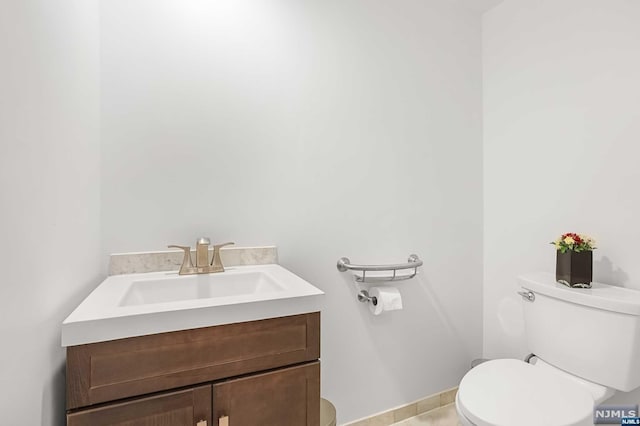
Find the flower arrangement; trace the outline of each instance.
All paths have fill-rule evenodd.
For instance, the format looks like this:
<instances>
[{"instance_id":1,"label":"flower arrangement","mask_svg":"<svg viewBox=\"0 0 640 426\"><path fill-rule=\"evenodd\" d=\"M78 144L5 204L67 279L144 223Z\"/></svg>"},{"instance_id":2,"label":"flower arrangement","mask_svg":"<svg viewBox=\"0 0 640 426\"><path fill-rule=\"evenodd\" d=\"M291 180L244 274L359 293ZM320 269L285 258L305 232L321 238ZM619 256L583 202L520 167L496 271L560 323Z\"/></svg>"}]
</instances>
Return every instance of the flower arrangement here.
<instances>
[{"instance_id":1,"label":"flower arrangement","mask_svg":"<svg viewBox=\"0 0 640 426\"><path fill-rule=\"evenodd\" d=\"M553 242L551 242L559 252L564 253L569 251L578 252L591 251L596 249L595 244L596 243L594 239L586 235L573 233L565 233Z\"/></svg>"}]
</instances>

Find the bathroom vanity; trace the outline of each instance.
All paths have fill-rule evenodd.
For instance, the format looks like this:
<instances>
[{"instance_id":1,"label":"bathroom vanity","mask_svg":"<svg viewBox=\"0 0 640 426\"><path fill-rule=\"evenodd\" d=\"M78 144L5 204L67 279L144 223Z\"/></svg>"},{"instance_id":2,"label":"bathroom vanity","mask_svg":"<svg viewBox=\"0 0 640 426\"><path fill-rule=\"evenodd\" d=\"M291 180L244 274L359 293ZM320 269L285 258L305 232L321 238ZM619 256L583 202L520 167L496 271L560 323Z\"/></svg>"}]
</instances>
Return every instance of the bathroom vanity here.
<instances>
[{"instance_id":1,"label":"bathroom vanity","mask_svg":"<svg viewBox=\"0 0 640 426\"><path fill-rule=\"evenodd\" d=\"M64 322L62 328L62 344L67 348L67 426L212 426L320 426L320 300L323 292L296 275L276 264L229 266L222 274L180 275L175 271L111 275L91 293Z\"/></svg>"},{"instance_id":2,"label":"bathroom vanity","mask_svg":"<svg viewBox=\"0 0 640 426\"><path fill-rule=\"evenodd\" d=\"M95 426L119 424L136 425L195 425L284 426L319 425L320 399L320 313L305 314L151 335L69 347L67 351L67 425L72 426Z\"/></svg>"}]
</instances>

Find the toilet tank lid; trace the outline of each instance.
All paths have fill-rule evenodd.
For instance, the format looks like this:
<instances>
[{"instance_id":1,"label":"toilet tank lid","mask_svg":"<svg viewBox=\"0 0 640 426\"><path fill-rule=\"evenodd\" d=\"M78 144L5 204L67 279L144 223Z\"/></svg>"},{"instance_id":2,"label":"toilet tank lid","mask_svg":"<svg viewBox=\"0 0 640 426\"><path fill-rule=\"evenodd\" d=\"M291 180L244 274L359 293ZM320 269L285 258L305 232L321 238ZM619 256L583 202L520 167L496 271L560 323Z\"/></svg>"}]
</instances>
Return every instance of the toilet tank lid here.
<instances>
[{"instance_id":1,"label":"toilet tank lid","mask_svg":"<svg viewBox=\"0 0 640 426\"><path fill-rule=\"evenodd\" d=\"M522 275L518 277L518 285L536 293L578 304L604 310L640 316L640 290L631 289L593 282L591 289L571 288L557 283L553 274L540 272Z\"/></svg>"}]
</instances>

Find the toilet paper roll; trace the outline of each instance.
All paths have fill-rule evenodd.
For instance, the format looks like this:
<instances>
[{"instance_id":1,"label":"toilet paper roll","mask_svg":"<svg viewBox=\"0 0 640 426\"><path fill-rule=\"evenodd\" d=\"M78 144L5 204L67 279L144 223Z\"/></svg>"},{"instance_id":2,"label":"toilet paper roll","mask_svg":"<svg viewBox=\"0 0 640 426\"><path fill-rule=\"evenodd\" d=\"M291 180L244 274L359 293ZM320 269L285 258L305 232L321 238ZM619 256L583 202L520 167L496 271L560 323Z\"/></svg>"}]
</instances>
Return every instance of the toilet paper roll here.
<instances>
[{"instance_id":1,"label":"toilet paper roll","mask_svg":"<svg viewBox=\"0 0 640 426\"><path fill-rule=\"evenodd\" d=\"M382 286L378 287L371 287L369 290L369 296L377 298L377 304L369 303L369 309L374 315L378 315L385 311L398 310L403 309L401 294L397 288L388 286Z\"/></svg>"}]
</instances>

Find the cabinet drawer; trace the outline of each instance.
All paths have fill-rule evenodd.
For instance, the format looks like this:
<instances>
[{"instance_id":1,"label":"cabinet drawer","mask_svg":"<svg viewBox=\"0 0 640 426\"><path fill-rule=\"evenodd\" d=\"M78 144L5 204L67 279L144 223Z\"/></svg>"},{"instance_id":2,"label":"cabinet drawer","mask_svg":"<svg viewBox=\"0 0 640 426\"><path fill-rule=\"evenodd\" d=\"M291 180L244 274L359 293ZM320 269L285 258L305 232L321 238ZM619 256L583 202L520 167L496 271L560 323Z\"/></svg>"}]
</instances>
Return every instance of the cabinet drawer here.
<instances>
[{"instance_id":1,"label":"cabinet drawer","mask_svg":"<svg viewBox=\"0 0 640 426\"><path fill-rule=\"evenodd\" d=\"M190 389L144 398L112 404L102 407L67 414L67 426L144 426L155 425L194 426L201 424L211 425L211 384Z\"/></svg>"},{"instance_id":2,"label":"cabinet drawer","mask_svg":"<svg viewBox=\"0 0 640 426\"><path fill-rule=\"evenodd\" d=\"M219 383L213 384L213 416L214 424L229 424L229 426L320 426L320 366L318 361L311 363L248 376Z\"/></svg>"},{"instance_id":3,"label":"cabinet drawer","mask_svg":"<svg viewBox=\"0 0 640 426\"><path fill-rule=\"evenodd\" d=\"M307 314L181 331L75 346L67 348L67 409L73 409L98 403L211 381L318 359L320 352L320 313L316 312Z\"/></svg>"}]
</instances>

